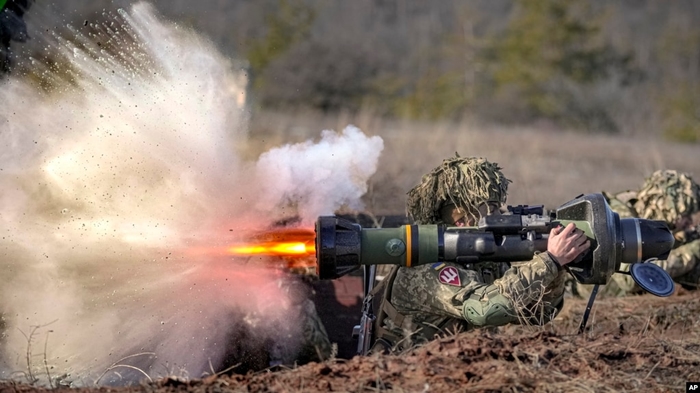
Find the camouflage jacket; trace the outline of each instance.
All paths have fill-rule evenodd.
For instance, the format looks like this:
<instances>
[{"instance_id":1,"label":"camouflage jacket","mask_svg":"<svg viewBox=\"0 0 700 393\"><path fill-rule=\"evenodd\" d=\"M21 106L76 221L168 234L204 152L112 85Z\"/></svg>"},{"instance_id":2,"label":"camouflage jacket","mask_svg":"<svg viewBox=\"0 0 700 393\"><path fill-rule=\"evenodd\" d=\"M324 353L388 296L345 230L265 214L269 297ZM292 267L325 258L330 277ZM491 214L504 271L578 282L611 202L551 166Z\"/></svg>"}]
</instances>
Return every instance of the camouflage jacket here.
<instances>
[{"instance_id":1,"label":"camouflage jacket","mask_svg":"<svg viewBox=\"0 0 700 393\"><path fill-rule=\"evenodd\" d=\"M448 263L438 263L411 268L396 268L387 278L388 282L375 330L378 339L383 340L383 346L397 352L434 339L436 335L453 333L481 327L498 326L510 323L525 323L542 324L551 320L563 305L565 272L559 269L547 252L535 256L532 261L515 263L511 266L507 263L492 263L484 262L466 266Z\"/></svg>"}]
</instances>

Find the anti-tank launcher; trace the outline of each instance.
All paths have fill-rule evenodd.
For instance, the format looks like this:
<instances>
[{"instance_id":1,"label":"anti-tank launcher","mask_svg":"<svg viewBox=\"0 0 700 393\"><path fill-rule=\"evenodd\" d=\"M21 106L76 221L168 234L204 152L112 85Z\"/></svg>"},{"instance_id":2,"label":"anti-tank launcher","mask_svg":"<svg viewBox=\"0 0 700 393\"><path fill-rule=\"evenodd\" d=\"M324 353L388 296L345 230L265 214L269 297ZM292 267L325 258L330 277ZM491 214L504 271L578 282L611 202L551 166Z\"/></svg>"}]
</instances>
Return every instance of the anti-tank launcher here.
<instances>
[{"instance_id":1,"label":"anti-tank launcher","mask_svg":"<svg viewBox=\"0 0 700 393\"><path fill-rule=\"evenodd\" d=\"M477 227L448 227L437 225L406 225L396 228L362 228L358 225L332 216L320 216L316 224L316 243L317 273L321 279L333 279L347 274L363 265L390 264L409 267L437 262L476 263L481 261L510 262L530 260L536 252L545 252L550 230L557 225L566 225L571 222L586 233L591 242L591 249L576 261L565 266L580 284L606 284L614 273L619 272L622 263L635 264L654 258L664 259L673 247L674 237L664 222L634 218L622 218L610 209L602 194L587 194L573 199L546 215L541 207L512 207L509 214L482 217ZM673 292L673 282L663 270L646 265L644 269L630 269L633 278L643 288L660 296L666 296Z\"/></svg>"}]
</instances>

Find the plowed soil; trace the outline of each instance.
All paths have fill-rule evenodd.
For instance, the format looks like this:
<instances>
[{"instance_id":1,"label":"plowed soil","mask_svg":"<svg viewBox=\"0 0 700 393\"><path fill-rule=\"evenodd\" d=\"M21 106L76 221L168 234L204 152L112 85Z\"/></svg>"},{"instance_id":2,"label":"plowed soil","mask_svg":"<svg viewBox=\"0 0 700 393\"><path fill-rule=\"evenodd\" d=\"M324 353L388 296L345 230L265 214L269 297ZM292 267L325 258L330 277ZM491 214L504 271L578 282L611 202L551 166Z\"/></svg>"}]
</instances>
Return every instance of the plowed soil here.
<instances>
[{"instance_id":1,"label":"plowed soil","mask_svg":"<svg viewBox=\"0 0 700 393\"><path fill-rule=\"evenodd\" d=\"M361 392L391 391L396 392L617 392L625 391L648 392L685 391L686 381L700 381L700 293L679 289L672 297L658 298L648 294L625 298L596 300L586 332L577 335L586 303L583 299L569 299L562 313L551 323L545 326L513 326L455 334L438 340L400 356L375 355L368 357L339 358L322 363L312 363L292 369L271 369L250 373L212 376L204 379L186 380L170 378L130 387L107 388L53 389L54 391L89 392L172 392L181 391L204 392ZM49 390L6 381L0 387L3 391L42 392Z\"/></svg>"}]
</instances>

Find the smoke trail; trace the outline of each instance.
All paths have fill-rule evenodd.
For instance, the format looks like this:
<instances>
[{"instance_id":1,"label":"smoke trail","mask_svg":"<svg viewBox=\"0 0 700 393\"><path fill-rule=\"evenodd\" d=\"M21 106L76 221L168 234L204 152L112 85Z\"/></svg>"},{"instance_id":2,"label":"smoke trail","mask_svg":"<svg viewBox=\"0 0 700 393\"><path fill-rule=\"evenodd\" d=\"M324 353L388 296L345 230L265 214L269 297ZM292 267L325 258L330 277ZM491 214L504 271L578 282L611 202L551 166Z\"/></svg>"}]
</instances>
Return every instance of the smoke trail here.
<instances>
[{"instance_id":1,"label":"smoke trail","mask_svg":"<svg viewBox=\"0 0 700 393\"><path fill-rule=\"evenodd\" d=\"M339 136L327 130L321 142L284 147L264 154L257 164L240 161L236 154L237 145L246 138L245 75L199 36L158 19L149 5L141 3L98 26L92 36L74 32L70 38L54 37L53 50L70 66L44 76L54 84L48 92L17 78L0 85L0 141L4 148L0 153L0 261L3 270L0 297L3 331L0 378L34 378L46 385L48 376L59 377L76 385L99 383L124 383L142 378L172 375L198 377L219 367L242 316L255 316L255 332L264 339L280 340L280 325L295 333L293 299L277 285L281 274L250 263L243 265L209 251L226 246L244 229L257 228L278 218L279 208L295 206L308 224L318 214L327 214L344 204L357 207L367 179L373 174L382 145L380 138L367 138L356 128L348 128ZM359 148L366 152L361 156L350 154ZM139 372L120 364L138 366Z\"/></svg>"}]
</instances>

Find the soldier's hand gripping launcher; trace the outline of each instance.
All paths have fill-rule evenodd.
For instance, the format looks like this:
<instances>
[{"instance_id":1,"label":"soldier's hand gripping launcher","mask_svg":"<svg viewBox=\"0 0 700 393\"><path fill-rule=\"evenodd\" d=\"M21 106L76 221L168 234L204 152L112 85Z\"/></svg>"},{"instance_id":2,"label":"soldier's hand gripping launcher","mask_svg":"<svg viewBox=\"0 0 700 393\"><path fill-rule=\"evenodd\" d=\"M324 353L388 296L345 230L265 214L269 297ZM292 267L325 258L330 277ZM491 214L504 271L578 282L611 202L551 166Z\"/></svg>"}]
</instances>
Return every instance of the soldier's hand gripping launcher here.
<instances>
[{"instance_id":1,"label":"soldier's hand gripping launcher","mask_svg":"<svg viewBox=\"0 0 700 393\"><path fill-rule=\"evenodd\" d=\"M623 262L632 264L645 261L651 258L666 258L674 243L674 237L664 222L633 218L622 218L610 209L602 194L588 194L576 198L564 204L548 215L544 215L542 207L534 208L520 206L511 209L511 214L482 217L477 227L447 227L435 225L406 225L396 228L362 228L357 224L332 216L320 216L316 224L316 241L317 273L321 279L334 279L349 273L362 265L391 264L410 267L439 261L460 263L524 261L530 260L536 252L546 251L550 229L558 225L566 225L571 222L584 231L591 242L591 249L576 261L566 266L577 281L583 284L606 284Z\"/></svg>"}]
</instances>

